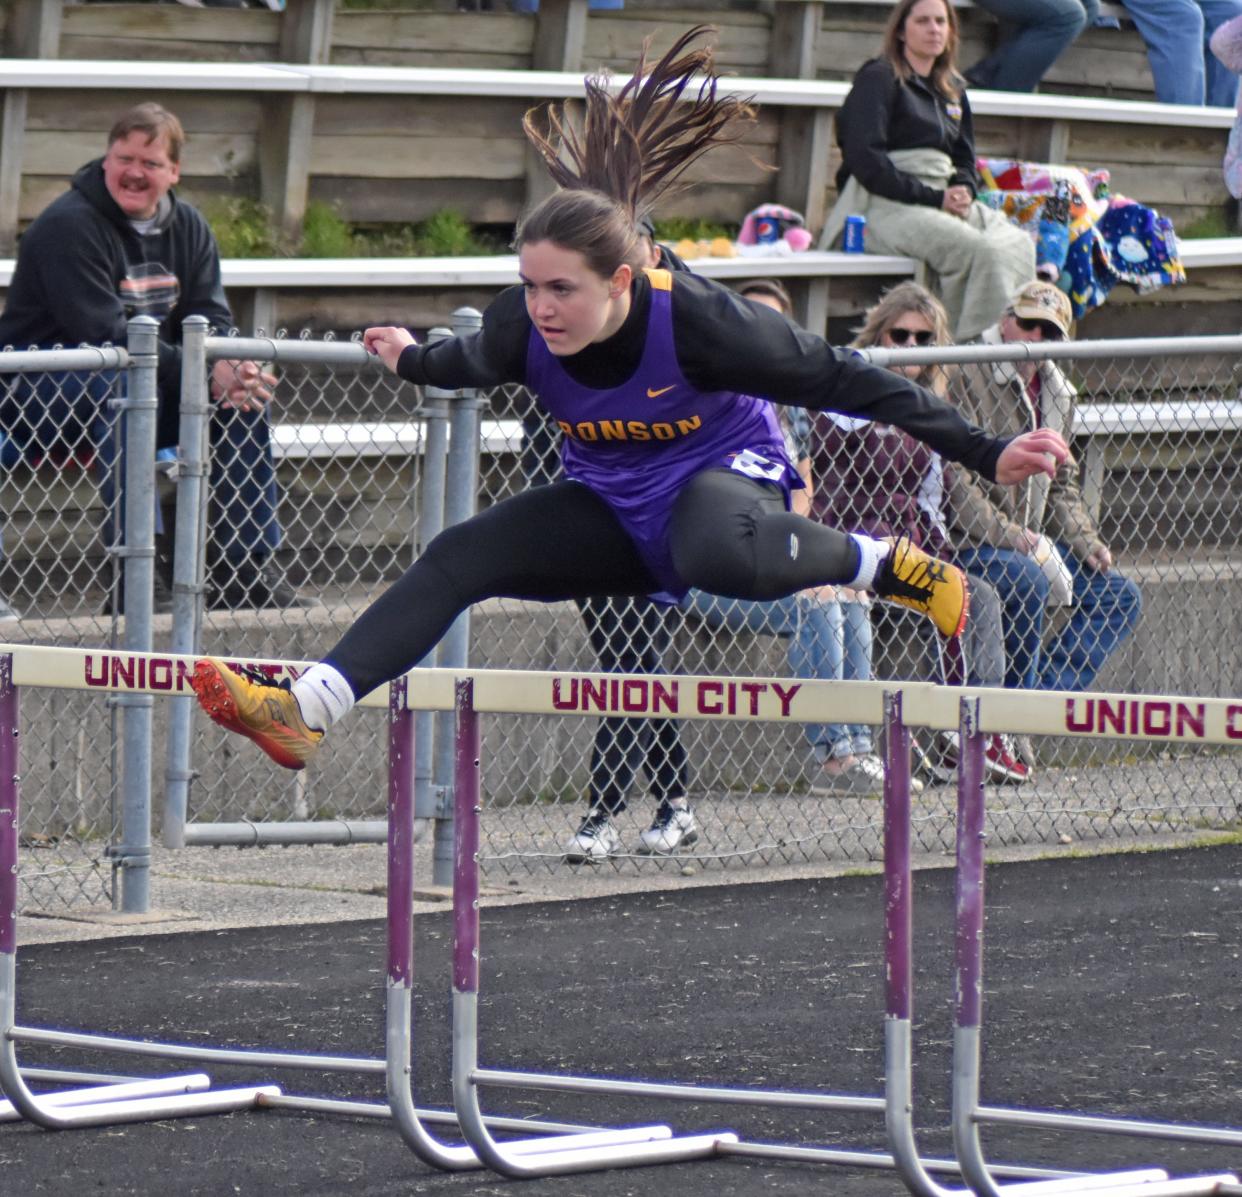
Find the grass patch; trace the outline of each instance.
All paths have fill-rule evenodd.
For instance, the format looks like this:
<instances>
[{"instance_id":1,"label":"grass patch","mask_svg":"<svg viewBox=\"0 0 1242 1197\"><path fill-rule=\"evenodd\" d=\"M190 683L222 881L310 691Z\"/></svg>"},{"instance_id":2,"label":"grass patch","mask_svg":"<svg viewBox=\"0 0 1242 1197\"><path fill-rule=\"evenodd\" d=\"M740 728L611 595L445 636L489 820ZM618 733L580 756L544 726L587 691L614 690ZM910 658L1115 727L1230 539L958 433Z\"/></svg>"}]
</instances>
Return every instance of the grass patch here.
<instances>
[{"instance_id":1,"label":"grass patch","mask_svg":"<svg viewBox=\"0 0 1242 1197\"><path fill-rule=\"evenodd\" d=\"M355 257L353 230L334 207L319 201L313 201L308 204L303 223L300 256L316 258Z\"/></svg>"},{"instance_id":2,"label":"grass patch","mask_svg":"<svg viewBox=\"0 0 1242 1197\"><path fill-rule=\"evenodd\" d=\"M215 236L222 258L252 258L277 256L281 252L268 209L257 200L246 197L213 197L202 204L201 209Z\"/></svg>"},{"instance_id":3,"label":"grass patch","mask_svg":"<svg viewBox=\"0 0 1242 1197\"><path fill-rule=\"evenodd\" d=\"M539 790L525 790L516 797L514 805L520 807L535 807L577 805L583 803L583 789L567 777L553 777L546 786Z\"/></svg>"},{"instance_id":4,"label":"grass patch","mask_svg":"<svg viewBox=\"0 0 1242 1197\"><path fill-rule=\"evenodd\" d=\"M710 240L717 237L725 237L731 240L735 240L741 225L729 225L703 219L675 217L664 220L655 221L656 239L671 244L683 239L695 240Z\"/></svg>"},{"instance_id":5,"label":"grass patch","mask_svg":"<svg viewBox=\"0 0 1242 1197\"><path fill-rule=\"evenodd\" d=\"M293 246L282 240L275 231L270 210L260 202L244 196L206 199L201 207L218 241L222 258L258 258L280 256L312 258L421 257L435 256L456 257L504 253L506 248L500 237L471 225L460 213L448 208L435 213L422 222L401 225L361 226L351 225L334 206L316 200L307 205L300 242Z\"/></svg>"},{"instance_id":6,"label":"grass patch","mask_svg":"<svg viewBox=\"0 0 1242 1197\"><path fill-rule=\"evenodd\" d=\"M1224 208L1210 210L1194 220L1177 229L1178 236L1186 240L1230 237L1236 235L1237 231L1233 226L1228 214Z\"/></svg>"},{"instance_id":7,"label":"grass patch","mask_svg":"<svg viewBox=\"0 0 1242 1197\"><path fill-rule=\"evenodd\" d=\"M1030 861L1083 860L1114 856L1141 855L1163 852L1242 845L1242 829L1214 832L1197 832L1190 830L1184 831L1185 838L1167 839L1157 843L1130 843L1115 841L1098 841L1089 846L1081 844L1059 848L1052 847L1023 858L1018 864ZM987 865L1001 866L1016 861L1001 855L985 855Z\"/></svg>"}]
</instances>

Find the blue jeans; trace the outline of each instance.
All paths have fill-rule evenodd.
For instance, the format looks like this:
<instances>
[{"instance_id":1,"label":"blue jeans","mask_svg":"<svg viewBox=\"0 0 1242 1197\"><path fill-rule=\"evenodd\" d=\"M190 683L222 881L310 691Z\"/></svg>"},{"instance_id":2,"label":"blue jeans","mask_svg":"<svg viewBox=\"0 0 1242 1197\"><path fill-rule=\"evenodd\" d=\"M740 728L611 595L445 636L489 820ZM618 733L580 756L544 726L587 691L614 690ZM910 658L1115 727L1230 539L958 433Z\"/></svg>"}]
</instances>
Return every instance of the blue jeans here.
<instances>
[{"instance_id":1,"label":"blue jeans","mask_svg":"<svg viewBox=\"0 0 1242 1197\"><path fill-rule=\"evenodd\" d=\"M871 680L872 632L868 608L856 601L822 601L799 595L766 602L718 598L699 590L692 590L683 603L683 609L695 611L711 629L774 635L785 638L790 669L794 676L817 680ZM806 724L804 729L808 740L821 759L871 754L874 750L871 727L861 724Z\"/></svg>"},{"instance_id":2,"label":"blue jeans","mask_svg":"<svg viewBox=\"0 0 1242 1197\"><path fill-rule=\"evenodd\" d=\"M1008 658L1004 685L1024 689L1084 690L1090 686L1111 654L1132 633L1141 613L1141 595L1136 585L1113 570L1106 574L1085 568L1063 544L1058 547L1072 575L1074 602L1068 621L1045 648L1041 647L1049 585L1033 558L1012 550L987 547L961 549L955 558L962 569L987 581L999 593L1005 608L1005 641Z\"/></svg>"},{"instance_id":3,"label":"blue jeans","mask_svg":"<svg viewBox=\"0 0 1242 1197\"><path fill-rule=\"evenodd\" d=\"M1099 12L1098 0L976 0L976 5L995 16L1002 25L1000 41L995 50L967 71L969 82L975 87L1018 92L1033 92L1060 53L1085 29L1093 24Z\"/></svg>"},{"instance_id":4,"label":"blue jeans","mask_svg":"<svg viewBox=\"0 0 1242 1197\"><path fill-rule=\"evenodd\" d=\"M1239 79L1218 61L1208 48L1208 41L1218 27L1242 13L1242 0L1125 0L1125 6L1145 42L1157 100L1166 103L1234 107Z\"/></svg>"},{"instance_id":5,"label":"blue jeans","mask_svg":"<svg viewBox=\"0 0 1242 1197\"><path fill-rule=\"evenodd\" d=\"M90 456L107 512L104 534L109 543L114 539L114 509L122 457L118 414L107 402L124 395L125 379L114 370L88 373L64 372L18 376L0 407L0 428L4 429L0 464L12 465L21 460L33 462L48 456ZM267 414L226 411L216 408L210 423L211 452L209 538L217 555L234 561L265 557L280 545L275 476ZM161 425L168 427L170 413L164 410Z\"/></svg>"}]
</instances>

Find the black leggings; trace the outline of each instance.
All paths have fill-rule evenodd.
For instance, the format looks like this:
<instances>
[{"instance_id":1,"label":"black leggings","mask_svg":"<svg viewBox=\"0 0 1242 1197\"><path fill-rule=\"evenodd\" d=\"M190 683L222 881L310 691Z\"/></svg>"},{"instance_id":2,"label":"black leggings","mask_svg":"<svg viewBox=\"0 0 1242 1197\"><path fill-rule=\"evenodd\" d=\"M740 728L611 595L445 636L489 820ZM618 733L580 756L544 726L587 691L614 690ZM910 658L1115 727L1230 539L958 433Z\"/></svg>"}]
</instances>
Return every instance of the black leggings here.
<instances>
[{"instance_id":1,"label":"black leggings","mask_svg":"<svg viewBox=\"0 0 1242 1197\"><path fill-rule=\"evenodd\" d=\"M601 595L644 595L661 589L613 512L602 499L581 483L561 481L520 493L439 534L410 568L355 622L324 660L343 674L359 697L415 666L441 638L457 615L472 604L495 596L555 602ZM779 489L728 469L710 469L689 480L675 502L668 531L674 566L687 585L726 597L772 600L811 586L848 583L856 576L858 551L847 535L786 511Z\"/></svg>"}]
</instances>

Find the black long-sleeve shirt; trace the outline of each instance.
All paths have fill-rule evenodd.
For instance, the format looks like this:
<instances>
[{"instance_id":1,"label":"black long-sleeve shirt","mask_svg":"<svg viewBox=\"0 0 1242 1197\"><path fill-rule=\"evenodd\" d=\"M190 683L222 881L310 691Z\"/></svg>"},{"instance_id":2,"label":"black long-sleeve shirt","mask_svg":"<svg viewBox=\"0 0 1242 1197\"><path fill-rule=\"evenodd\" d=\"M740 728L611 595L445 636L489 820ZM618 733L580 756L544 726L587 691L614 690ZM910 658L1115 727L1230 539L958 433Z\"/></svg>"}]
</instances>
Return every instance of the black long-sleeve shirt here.
<instances>
[{"instance_id":1,"label":"black long-sleeve shirt","mask_svg":"<svg viewBox=\"0 0 1242 1197\"><path fill-rule=\"evenodd\" d=\"M972 115L965 91L955 104L933 90L928 80L916 75L908 81L901 80L886 59L873 59L860 68L836 120L836 131L843 161L835 179L839 191L852 175L868 192L897 202L941 207L944 193L899 170L887 156L890 150L925 148L940 149L953 160L954 172L949 185L964 184L975 194L978 190Z\"/></svg>"},{"instance_id":2,"label":"black long-sleeve shirt","mask_svg":"<svg viewBox=\"0 0 1242 1197\"><path fill-rule=\"evenodd\" d=\"M687 382L703 392L733 391L812 410L831 410L893 424L921 440L949 460L958 461L987 478L994 479L996 462L1006 443L967 423L953 407L895 373L873 366L848 351L837 350L768 307L746 300L722 285L691 273L674 273L672 292L674 343L678 364ZM398 361L398 374L409 382L443 388L492 387L508 382L526 383L526 352L532 328L521 286L506 289L486 310L480 333L407 347ZM638 274L631 287L631 309L621 328L612 336L558 362L582 386L597 389L616 387L636 373L643 353L652 291L646 275Z\"/></svg>"}]
</instances>

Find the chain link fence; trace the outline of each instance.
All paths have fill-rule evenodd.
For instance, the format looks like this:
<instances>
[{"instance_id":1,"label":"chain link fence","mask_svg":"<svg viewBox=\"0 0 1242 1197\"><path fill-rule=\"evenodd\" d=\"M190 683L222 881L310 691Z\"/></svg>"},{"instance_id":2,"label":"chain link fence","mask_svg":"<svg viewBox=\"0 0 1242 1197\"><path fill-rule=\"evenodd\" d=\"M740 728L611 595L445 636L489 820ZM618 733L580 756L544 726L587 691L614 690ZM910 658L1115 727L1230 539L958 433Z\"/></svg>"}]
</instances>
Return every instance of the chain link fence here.
<instances>
[{"instance_id":1,"label":"chain link fence","mask_svg":"<svg viewBox=\"0 0 1242 1197\"><path fill-rule=\"evenodd\" d=\"M212 376L226 389L252 359L276 378L266 413L212 409L207 435L213 450L200 572L173 574L170 532L183 521L173 490L186 493L197 475L187 447L161 483L163 529L156 546L156 644L179 648L168 609L194 599L196 649L244 658L318 659L360 612L416 557L444 510L453 404L400 383L350 343L211 339ZM489 718L485 727L485 865L496 874L557 869L589 801L629 802L617 819L624 850L606 866L626 871L879 858L882 835L878 785L841 789L825 768L843 734L860 757L875 751L877 730L628 721L514 716ZM1046 346L1079 396L1073 440L1084 498L1121 575L1141 594L1141 616L1092 681L1092 690L1226 695L1238 693L1237 622L1242 586L1237 539L1241 338ZM955 663L921 617L884 602L856 603L822 592L751 612L705 595L678 611L634 599L544 605L494 599L471 610L468 663L474 667L755 675L954 679ZM1139 735L1127 742L1046 741L1027 751L1032 774L1023 784L997 784L991 806L993 843L1047 843L1236 825L1238 758L1215 749L1168 749ZM52 643L115 643L116 565L106 550L110 502L95 434L90 453L64 429L6 459L3 593L23 618L3 624L5 638ZM116 735L107 701L77 696L26 701L25 902L34 910L105 901L112 897L108 845L116 839ZM187 723L188 769L165 757L170 726L156 709L156 829L164 790L183 791L186 825L323 821L380 825L385 811L385 720L363 710L334 731L323 765L307 775L287 773L196 715ZM557 438L523 387L504 387L482 397L474 489L480 507L557 477ZM920 744L914 842L931 852L952 850L954 794L943 782L951 744ZM75 376L71 386L48 371L3 372L11 410L25 411L32 389L86 403L90 418L105 412L118 386L116 366ZM669 859L632 850L661 798L686 794L697 818L698 841ZM878 360L941 361L949 371L996 369L1006 350L872 351ZM421 817L443 814L431 748L420 737ZM1059 635L1066 613L1049 611L1044 635Z\"/></svg>"},{"instance_id":2,"label":"chain link fence","mask_svg":"<svg viewBox=\"0 0 1242 1197\"><path fill-rule=\"evenodd\" d=\"M1092 690L1221 695L1238 692L1238 660L1232 648L1240 581L1236 511L1242 405L1238 397L1238 340L1214 339L1070 346L1033 351L1054 358L1079 397L1072 439L1084 501L1116 563L1110 577L1132 581L1142 603L1128 618L1134 629L1106 658ZM715 866L834 859L877 860L882 846L878 779L862 793L824 776L825 749L847 735L859 755L875 752L876 728L796 729L684 722L676 739L688 763L682 771L700 834L692 849L668 861L644 857L633 849L677 770L676 755L654 725L617 727L616 736L647 738L621 767L590 719L496 720L486 742L490 815L487 846L494 868L557 868L587 803L613 791L627 793L630 807L618 818L625 850L608 863L620 869L680 868L688 857ZM497 601L495 618L476 622L471 661L476 665L753 675L864 676L891 678L955 681L972 664L947 658L926 620L890 603L850 603L823 592L761 607L698 595L683 610L661 613L640 600L547 608ZM1009 746L1031 773L1021 784L998 784L991 802L994 844L1044 843L1235 825L1238 814L1238 758L1215 749L1168 749L1140 736L1124 745L1062 741ZM506 457L493 459L481 491L484 503L556 476L557 440L524 390L506 387L492 396L492 409L517 433ZM952 743L924 738L917 746L916 843L926 851L952 851L954 809ZM1000 377L1027 349L871 351L878 364L939 362L955 377L967 370ZM1043 629L1046 654L1059 639L1073 658L1089 655L1100 629L1071 625L1065 610L1048 610ZM1001 595L1016 588L1013 565L994 580ZM854 461L848 474L865 487L871 463ZM812 461L833 461L829 445L811 445ZM825 437L825 416L813 422L812 437ZM1105 601L1102 619L1125 622Z\"/></svg>"}]
</instances>

